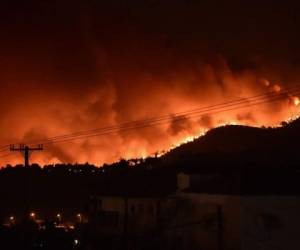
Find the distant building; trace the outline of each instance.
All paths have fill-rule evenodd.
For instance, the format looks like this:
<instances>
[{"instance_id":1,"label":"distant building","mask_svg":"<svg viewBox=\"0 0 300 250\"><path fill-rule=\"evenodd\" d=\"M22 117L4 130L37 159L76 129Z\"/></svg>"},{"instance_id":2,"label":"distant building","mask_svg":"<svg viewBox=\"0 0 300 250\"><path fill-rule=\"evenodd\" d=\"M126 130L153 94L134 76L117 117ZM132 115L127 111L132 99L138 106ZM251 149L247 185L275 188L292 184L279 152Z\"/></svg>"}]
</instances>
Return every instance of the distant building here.
<instances>
[{"instance_id":1,"label":"distant building","mask_svg":"<svg viewBox=\"0 0 300 250\"><path fill-rule=\"evenodd\" d=\"M300 239L298 235L300 222L300 217L298 213L300 209L300 196L296 195L290 195L289 192L278 195L276 189L274 193L271 192L272 187L268 187L268 192L266 195L262 186L261 193L251 193L251 190L245 188L247 192L242 189L240 185L233 187L221 178L216 175L205 175L189 174L179 173L177 179L178 187L178 191L167 199L172 203L174 213L168 224L168 229L164 235L164 249L194 249L239 250L237 249L249 250L266 249L264 250L294 249L300 247ZM219 190L215 190L217 186Z\"/></svg>"},{"instance_id":2,"label":"distant building","mask_svg":"<svg viewBox=\"0 0 300 250\"><path fill-rule=\"evenodd\" d=\"M125 196L117 195L99 195L91 197L89 209L90 217L90 222L93 226L93 234L101 238L107 238L115 244L108 249L117 249L124 248L124 243L128 249L140 249L145 245L157 244L158 229L160 224L161 210L166 197L154 196L134 196L132 193Z\"/></svg>"},{"instance_id":3,"label":"distant building","mask_svg":"<svg viewBox=\"0 0 300 250\"><path fill-rule=\"evenodd\" d=\"M218 183L220 176L216 175L192 175L179 173L177 179L178 191L169 196L166 202L168 203L167 209L164 213L169 214L168 222L162 232L162 249L172 249L185 250L183 249L196 250L206 249L213 250L236 250L240 249L240 197L230 195L215 193L203 193L199 190L207 190L207 186L210 182L214 185ZM216 186L212 186L213 191Z\"/></svg>"},{"instance_id":4,"label":"distant building","mask_svg":"<svg viewBox=\"0 0 300 250\"><path fill-rule=\"evenodd\" d=\"M300 217L297 213L300 209L300 197L296 195L289 195L285 193L278 195L272 194L270 186L266 195L262 187L261 193L242 186L239 177L235 175L226 177L216 174L182 173L177 174L177 190L163 194L139 191L138 195L127 191L121 190L113 195L101 194L93 196L90 203L90 213L94 226L94 232L99 236L108 235L113 236L116 241L123 245L114 245L109 249L117 249L124 248L124 243L127 249L201 250L255 250L262 249L283 250L295 249L294 246L300 246L300 237L298 237L298 227L300 223Z\"/></svg>"},{"instance_id":5,"label":"distant building","mask_svg":"<svg viewBox=\"0 0 300 250\"><path fill-rule=\"evenodd\" d=\"M135 233L146 232L154 229L157 225L159 215L160 211L160 205L164 199L155 197L137 197L107 196L94 196L92 199L95 206L90 208L90 209L97 219L100 227L101 227L101 231L106 232L118 234L122 234L125 226L129 233Z\"/></svg>"}]
</instances>

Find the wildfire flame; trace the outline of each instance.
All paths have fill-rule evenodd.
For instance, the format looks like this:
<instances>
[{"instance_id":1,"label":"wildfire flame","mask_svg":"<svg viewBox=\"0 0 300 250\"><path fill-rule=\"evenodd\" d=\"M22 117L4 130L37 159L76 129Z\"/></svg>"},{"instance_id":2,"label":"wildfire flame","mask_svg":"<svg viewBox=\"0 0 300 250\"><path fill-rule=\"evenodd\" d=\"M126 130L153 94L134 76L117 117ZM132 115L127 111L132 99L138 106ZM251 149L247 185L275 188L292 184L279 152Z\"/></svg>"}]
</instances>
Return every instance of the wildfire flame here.
<instances>
[{"instance_id":1,"label":"wildfire flame","mask_svg":"<svg viewBox=\"0 0 300 250\"><path fill-rule=\"evenodd\" d=\"M178 79L174 80L174 87L172 91L163 89L153 90L147 87L146 91L151 92L151 99L145 100L144 96L139 97L137 93L128 103L122 103L118 112L111 109L119 100L111 101L113 97L107 98L106 104L109 112L102 111L104 99L110 92L114 93L115 89L108 85L105 94L97 94L93 92L90 96L84 97L79 110L74 110L72 105L65 103L60 104L61 110L53 112L49 105L49 110L42 110L37 117L33 112L30 122L25 119L20 119L22 113L19 108L20 115L14 112L15 116L8 119L12 120L18 117L20 122L24 121L24 126L14 133L14 141L25 141L40 138L44 135L51 136L67 134L74 131L88 128L93 129L98 123L98 128L104 121L113 126L122 121L124 114L133 120L144 119L169 114L168 122L164 122L158 126L153 126L122 132L118 132L97 137L90 137L72 141L67 144L48 145L43 152L34 153L31 160L43 164L52 164L64 162L78 162L83 163L88 162L99 165L116 161L122 158L128 159L133 158L145 158L156 152L160 152L155 154L158 157L181 145L192 141L206 134L209 129L229 125L245 125L258 127L265 126L279 127L282 121L290 122L298 118L300 100L295 91L288 92L283 85L262 78L257 82L255 77L247 75L238 78L231 73L227 73L222 77L227 91L211 88L206 88L209 94L203 95L201 88L193 88L185 93L184 80ZM262 104L254 105L250 97L262 92L271 93ZM192 110L196 107L213 107L217 104L226 103L216 108L205 108L209 111L196 115L186 115L185 111ZM9 158L0 158L2 166L7 163L15 164L23 162L21 155L14 155ZM236 108L232 108L231 101L237 99L242 101ZM54 116L61 115L65 120L52 120ZM39 120L44 120L43 126L35 127ZM270 101L274 96L279 98L276 102ZM3 142L9 142L12 138L4 138ZM210 80L210 71L208 70L206 78ZM242 88L237 87L240 82L244 83ZM101 111L105 113L104 118L100 117Z\"/></svg>"}]
</instances>

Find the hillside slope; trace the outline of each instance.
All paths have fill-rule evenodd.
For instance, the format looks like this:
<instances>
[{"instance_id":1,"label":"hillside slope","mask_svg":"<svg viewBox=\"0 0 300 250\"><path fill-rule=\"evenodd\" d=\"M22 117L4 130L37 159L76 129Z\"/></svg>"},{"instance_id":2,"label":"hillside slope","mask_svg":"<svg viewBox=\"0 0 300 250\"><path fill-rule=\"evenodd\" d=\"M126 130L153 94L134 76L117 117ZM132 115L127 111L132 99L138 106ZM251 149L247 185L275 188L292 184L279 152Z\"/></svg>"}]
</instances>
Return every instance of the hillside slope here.
<instances>
[{"instance_id":1,"label":"hillside slope","mask_svg":"<svg viewBox=\"0 0 300 250\"><path fill-rule=\"evenodd\" d=\"M213 129L204 136L193 141L176 148L162 157L162 164L166 166L172 166L181 169L193 169L193 171L208 172L225 172L238 169L249 169L253 170L257 168L261 172L270 170L271 166L273 171L276 168L292 168L298 170L299 156L300 132L300 118L282 127L276 128L256 128L244 126L226 126Z\"/></svg>"}]
</instances>

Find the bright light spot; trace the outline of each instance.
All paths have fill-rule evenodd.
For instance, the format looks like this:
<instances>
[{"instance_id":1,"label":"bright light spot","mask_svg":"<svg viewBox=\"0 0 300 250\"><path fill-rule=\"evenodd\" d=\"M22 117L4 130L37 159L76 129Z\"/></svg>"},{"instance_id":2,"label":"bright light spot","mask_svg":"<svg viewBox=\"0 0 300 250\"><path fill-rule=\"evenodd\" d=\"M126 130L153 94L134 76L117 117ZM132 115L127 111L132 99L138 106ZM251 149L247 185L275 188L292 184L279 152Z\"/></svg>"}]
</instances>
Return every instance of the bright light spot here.
<instances>
[{"instance_id":1,"label":"bright light spot","mask_svg":"<svg viewBox=\"0 0 300 250\"><path fill-rule=\"evenodd\" d=\"M298 106L300 103L300 99L297 97L293 97L293 102L295 106Z\"/></svg>"},{"instance_id":2,"label":"bright light spot","mask_svg":"<svg viewBox=\"0 0 300 250\"><path fill-rule=\"evenodd\" d=\"M193 142L192 141L196 138L193 136L190 136L186 137L183 141L183 143Z\"/></svg>"},{"instance_id":3,"label":"bright light spot","mask_svg":"<svg viewBox=\"0 0 300 250\"><path fill-rule=\"evenodd\" d=\"M238 125L238 123L237 122L232 120L233 121L228 121L225 126L228 125Z\"/></svg>"},{"instance_id":4,"label":"bright light spot","mask_svg":"<svg viewBox=\"0 0 300 250\"><path fill-rule=\"evenodd\" d=\"M175 148L187 143L194 141L196 139L205 135L207 131L206 131L202 130L204 131L199 132L196 134L192 136L188 136L182 139L177 142L168 150L163 152L164 153L158 154L158 157L160 157L165 154L169 152L173 149L175 149Z\"/></svg>"},{"instance_id":5,"label":"bright light spot","mask_svg":"<svg viewBox=\"0 0 300 250\"><path fill-rule=\"evenodd\" d=\"M300 118L300 116L299 115L295 115L295 116L290 117L286 120L285 121L286 123L290 123Z\"/></svg>"},{"instance_id":6,"label":"bright light spot","mask_svg":"<svg viewBox=\"0 0 300 250\"><path fill-rule=\"evenodd\" d=\"M10 221L14 221L15 217L14 219L14 216L10 216L9 219Z\"/></svg>"},{"instance_id":7,"label":"bright light spot","mask_svg":"<svg viewBox=\"0 0 300 250\"><path fill-rule=\"evenodd\" d=\"M37 215L33 212L31 212L30 215L31 218L33 218Z\"/></svg>"},{"instance_id":8,"label":"bright light spot","mask_svg":"<svg viewBox=\"0 0 300 250\"><path fill-rule=\"evenodd\" d=\"M82 216L79 212L76 216L77 216L79 223L83 222L82 221Z\"/></svg>"},{"instance_id":9,"label":"bright light spot","mask_svg":"<svg viewBox=\"0 0 300 250\"><path fill-rule=\"evenodd\" d=\"M78 245L79 244L79 240L78 239L74 239L74 245Z\"/></svg>"}]
</instances>

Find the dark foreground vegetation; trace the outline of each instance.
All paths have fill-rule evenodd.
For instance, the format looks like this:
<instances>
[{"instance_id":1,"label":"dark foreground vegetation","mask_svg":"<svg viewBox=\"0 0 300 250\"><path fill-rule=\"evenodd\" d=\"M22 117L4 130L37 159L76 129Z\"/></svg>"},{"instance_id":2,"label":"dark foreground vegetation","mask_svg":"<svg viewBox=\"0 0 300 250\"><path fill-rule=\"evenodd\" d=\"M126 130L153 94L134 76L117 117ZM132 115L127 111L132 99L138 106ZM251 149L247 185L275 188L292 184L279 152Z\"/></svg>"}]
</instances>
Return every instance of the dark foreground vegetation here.
<instances>
[{"instance_id":1,"label":"dark foreground vegetation","mask_svg":"<svg viewBox=\"0 0 300 250\"><path fill-rule=\"evenodd\" d=\"M117 195L121 197L130 196L147 197L151 195L164 196L174 193L176 189L176 175L181 172L193 175L214 175L213 181L203 182L198 188L197 192L216 194L242 195L300 195L300 188L298 184L300 174L299 163L300 119L279 128L254 128L239 126L231 126L223 127L212 130L205 136L175 149L161 157L151 157L144 159L121 160L111 165L96 166L88 164L63 164L40 166L34 164L26 170L22 165L14 166L5 166L0 171L0 218L4 224L0 229L0 249L101 249L92 247L88 243L93 241L86 228L88 224L62 228L54 224L57 213L63 213L64 220L76 224L76 214L81 213L88 218L90 197L97 195ZM29 221L23 222L24 212L35 211L43 222L42 226ZM13 225L9 224L9 218L13 215L16 220ZM103 245L106 239L102 239Z\"/></svg>"}]
</instances>

